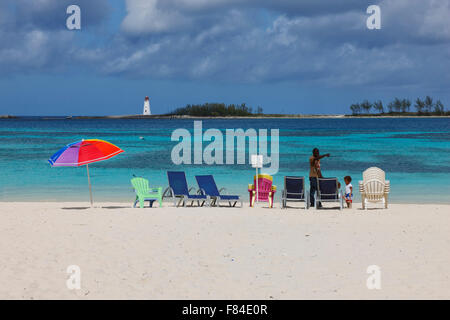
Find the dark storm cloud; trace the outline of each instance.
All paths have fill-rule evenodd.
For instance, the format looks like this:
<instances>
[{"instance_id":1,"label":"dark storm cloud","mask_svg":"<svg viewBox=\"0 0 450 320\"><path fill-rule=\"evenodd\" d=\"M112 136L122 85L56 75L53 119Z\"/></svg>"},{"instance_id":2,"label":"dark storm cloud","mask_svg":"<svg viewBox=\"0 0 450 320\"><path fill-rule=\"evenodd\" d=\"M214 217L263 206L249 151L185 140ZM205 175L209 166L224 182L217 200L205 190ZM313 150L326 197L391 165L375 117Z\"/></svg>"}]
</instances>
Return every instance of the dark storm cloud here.
<instances>
[{"instance_id":1,"label":"dark storm cloud","mask_svg":"<svg viewBox=\"0 0 450 320\"><path fill-rule=\"evenodd\" d=\"M151 77L161 79L219 80L233 82L259 82L294 81L325 86L357 85L361 86L412 87L440 88L450 84L450 77L447 72L450 61L450 1L421 0L347 1L326 0L318 1L282 0L278 1L236 0L125 0L127 13L122 21L112 21L121 28L105 40L89 28L106 23L110 11L108 1L59 1L51 0L29 1L2 1L3 11L0 15L0 58L1 74L48 70L64 70L67 64L75 65L78 69L101 74L134 78ZM77 34L60 27L66 19L65 8L69 4L79 4L82 9L83 30ZM368 4L379 4L383 20L381 30L367 30L366 25ZM87 44L80 45L79 37L92 38Z\"/></svg>"},{"instance_id":2,"label":"dark storm cloud","mask_svg":"<svg viewBox=\"0 0 450 320\"><path fill-rule=\"evenodd\" d=\"M6 2L8 7L14 12L13 18L15 23L9 26L14 27L16 31L25 28L35 28L43 30L48 30L61 29L65 28L66 20L68 16L66 12L67 7L71 5L78 5L82 10L83 23L87 26L95 26L102 22L108 15L110 8L107 0L23 0L1 0Z\"/></svg>"},{"instance_id":3,"label":"dark storm cloud","mask_svg":"<svg viewBox=\"0 0 450 320\"><path fill-rule=\"evenodd\" d=\"M35 72L64 72L66 66L71 63L73 54L78 51L75 34L66 29L66 20L69 15L66 12L67 7L72 4L79 5L82 9L82 19L83 25L89 26L89 29L93 29L104 21L108 15L109 5L107 0L99 0L93 1L83 0L2 0L0 4L0 76L19 74L27 74Z\"/></svg>"}]
</instances>

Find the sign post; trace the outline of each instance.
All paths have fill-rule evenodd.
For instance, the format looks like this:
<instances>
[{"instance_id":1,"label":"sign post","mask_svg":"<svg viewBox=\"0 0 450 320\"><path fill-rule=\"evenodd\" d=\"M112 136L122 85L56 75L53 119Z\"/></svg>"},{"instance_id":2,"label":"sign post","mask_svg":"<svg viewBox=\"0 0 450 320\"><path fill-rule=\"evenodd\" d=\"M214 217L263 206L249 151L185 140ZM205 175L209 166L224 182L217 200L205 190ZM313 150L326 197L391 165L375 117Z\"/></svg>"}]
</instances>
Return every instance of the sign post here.
<instances>
[{"instance_id":1,"label":"sign post","mask_svg":"<svg viewBox=\"0 0 450 320\"><path fill-rule=\"evenodd\" d=\"M253 166L256 170L256 193L256 198L254 204L255 206L259 199L258 188L258 169L263 167L263 155L259 155L255 154L257 155L251 155L251 160L252 168Z\"/></svg>"}]
</instances>

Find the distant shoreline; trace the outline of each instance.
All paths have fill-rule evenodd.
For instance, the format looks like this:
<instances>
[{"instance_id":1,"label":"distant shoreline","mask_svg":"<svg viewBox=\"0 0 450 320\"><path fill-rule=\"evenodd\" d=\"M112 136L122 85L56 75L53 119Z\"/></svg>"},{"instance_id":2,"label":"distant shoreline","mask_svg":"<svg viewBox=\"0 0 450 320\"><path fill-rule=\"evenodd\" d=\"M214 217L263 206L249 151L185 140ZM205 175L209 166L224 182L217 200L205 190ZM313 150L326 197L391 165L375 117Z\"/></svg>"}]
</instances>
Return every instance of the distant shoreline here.
<instances>
[{"instance_id":1,"label":"distant shoreline","mask_svg":"<svg viewBox=\"0 0 450 320\"><path fill-rule=\"evenodd\" d=\"M73 119L328 119L340 119L363 118L449 118L450 116L439 116L435 115L431 116L415 116L411 115L405 116L394 115L390 116L363 116L341 115L277 115L255 116L194 116L182 115L184 116L176 115L159 115L149 116L133 115L131 116L79 116L71 118Z\"/></svg>"},{"instance_id":2,"label":"distant shoreline","mask_svg":"<svg viewBox=\"0 0 450 320\"><path fill-rule=\"evenodd\" d=\"M450 118L449 115L392 115L346 115L342 114L332 115L285 115L267 114L269 115L249 116L200 116L178 115L126 115L94 116L35 116L37 118L44 120L80 120L103 119L112 119L110 120L119 119L341 119L364 118L443 118ZM21 119L31 117L33 116L22 116L0 115L0 119Z\"/></svg>"}]
</instances>

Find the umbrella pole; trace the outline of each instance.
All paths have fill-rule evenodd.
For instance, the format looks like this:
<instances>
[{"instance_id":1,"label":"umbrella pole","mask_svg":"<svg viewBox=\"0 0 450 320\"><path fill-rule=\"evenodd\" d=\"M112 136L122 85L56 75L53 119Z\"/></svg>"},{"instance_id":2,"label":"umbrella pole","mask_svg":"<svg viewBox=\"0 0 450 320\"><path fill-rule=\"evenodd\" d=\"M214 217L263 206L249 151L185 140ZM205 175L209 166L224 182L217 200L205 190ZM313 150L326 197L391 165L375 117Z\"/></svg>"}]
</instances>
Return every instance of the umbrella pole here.
<instances>
[{"instance_id":1,"label":"umbrella pole","mask_svg":"<svg viewBox=\"0 0 450 320\"><path fill-rule=\"evenodd\" d=\"M90 202L92 208L93 204L92 190L90 178L88 164L86 166L87 170L88 182L89 186L90 198Z\"/></svg>"}]
</instances>

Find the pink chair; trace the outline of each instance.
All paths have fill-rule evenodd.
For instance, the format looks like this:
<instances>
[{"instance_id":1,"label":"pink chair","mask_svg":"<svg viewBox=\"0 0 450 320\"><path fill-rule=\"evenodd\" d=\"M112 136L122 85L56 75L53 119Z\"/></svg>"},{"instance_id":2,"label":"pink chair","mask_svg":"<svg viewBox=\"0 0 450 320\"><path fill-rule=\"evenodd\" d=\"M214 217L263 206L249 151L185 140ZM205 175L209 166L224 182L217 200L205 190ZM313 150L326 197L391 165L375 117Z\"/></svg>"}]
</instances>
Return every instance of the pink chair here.
<instances>
[{"instance_id":1,"label":"pink chair","mask_svg":"<svg viewBox=\"0 0 450 320\"><path fill-rule=\"evenodd\" d=\"M265 174L258 174L258 192L256 192L256 176L254 176L254 184L249 184L248 188L250 201L250 207L253 207L255 201L268 202L270 207L273 208L274 195L276 191L276 186L272 186L273 180L272 176ZM255 198L258 196L258 199Z\"/></svg>"}]
</instances>

